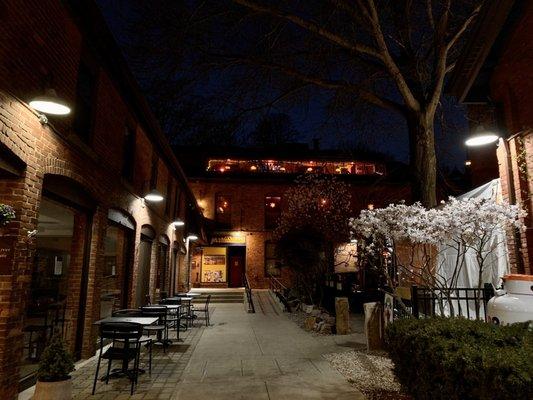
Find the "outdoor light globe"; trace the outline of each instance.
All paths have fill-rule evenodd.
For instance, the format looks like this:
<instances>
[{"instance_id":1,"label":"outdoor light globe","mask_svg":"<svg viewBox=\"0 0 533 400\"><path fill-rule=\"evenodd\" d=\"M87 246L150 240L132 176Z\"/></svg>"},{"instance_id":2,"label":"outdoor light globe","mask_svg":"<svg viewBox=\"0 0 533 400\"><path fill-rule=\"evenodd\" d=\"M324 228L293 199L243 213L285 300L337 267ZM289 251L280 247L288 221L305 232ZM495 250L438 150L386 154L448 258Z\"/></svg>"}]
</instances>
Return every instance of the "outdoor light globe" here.
<instances>
[{"instance_id":1,"label":"outdoor light globe","mask_svg":"<svg viewBox=\"0 0 533 400\"><path fill-rule=\"evenodd\" d=\"M71 111L70 107L62 99L58 97L54 89L47 90L45 95L36 97L29 102L30 107L39 112L50 115L68 115Z\"/></svg>"},{"instance_id":2,"label":"outdoor light globe","mask_svg":"<svg viewBox=\"0 0 533 400\"><path fill-rule=\"evenodd\" d=\"M465 145L469 147L475 147L493 143L497 141L499 138L499 136L493 133L485 133L487 134L482 134L473 136L469 138L465 141Z\"/></svg>"},{"instance_id":3,"label":"outdoor light globe","mask_svg":"<svg viewBox=\"0 0 533 400\"><path fill-rule=\"evenodd\" d=\"M159 202L163 200L164 200L164 196L158 191L154 189L145 195L144 198L146 201L155 202Z\"/></svg>"}]
</instances>

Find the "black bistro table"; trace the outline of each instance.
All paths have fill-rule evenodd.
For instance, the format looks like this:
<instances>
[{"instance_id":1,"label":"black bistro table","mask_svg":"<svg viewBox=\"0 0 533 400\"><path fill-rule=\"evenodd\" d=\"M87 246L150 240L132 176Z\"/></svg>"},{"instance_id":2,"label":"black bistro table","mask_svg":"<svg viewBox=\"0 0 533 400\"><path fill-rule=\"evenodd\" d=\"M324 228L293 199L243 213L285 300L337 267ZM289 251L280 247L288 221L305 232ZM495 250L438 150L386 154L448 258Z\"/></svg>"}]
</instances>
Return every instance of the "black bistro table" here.
<instances>
[{"instance_id":1,"label":"black bistro table","mask_svg":"<svg viewBox=\"0 0 533 400\"><path fill-rule=\"evenodd\" d=\"M100 320L95 322L94 325L99 325L102 323L112 322L117 322L119 323L124 322L137 323L143 326L148 326L154 324L158 321L159 317L136 317L116 316L112 316ZM109 376L111 378L115 378L124 376L128 376L128 361L124 360L121 369L113 369ZM125 341L124 347L129 347L129 342ZM139 373L144 373L145 371L139 368ZM104 376L101 380L105 380Z\"/></svg>"}]
</instances>

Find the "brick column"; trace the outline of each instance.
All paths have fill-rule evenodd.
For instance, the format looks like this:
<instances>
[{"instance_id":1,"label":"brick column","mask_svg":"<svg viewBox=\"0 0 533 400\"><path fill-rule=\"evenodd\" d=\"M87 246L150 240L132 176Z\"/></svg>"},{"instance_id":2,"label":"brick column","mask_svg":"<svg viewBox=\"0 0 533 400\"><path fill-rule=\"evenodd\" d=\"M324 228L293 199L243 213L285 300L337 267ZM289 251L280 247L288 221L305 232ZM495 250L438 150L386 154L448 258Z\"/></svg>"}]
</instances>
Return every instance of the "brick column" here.
<instances>
[{"instance_id":1,"label":"brick column","mask_svg":"<svg viewBox=\"0 0 533 400\"><path fill-rule=\"evenodd\" d=\"M514 202L520 205L529 215L522 220L526 228L519 236L519 244L517 244L517 237L513 231L508 232L508 245L511 271L514 273L521 273L532 274L533 270L531 265L533 252L533 231L532 222L533 200L531 196L533 192L533 184L532 180L533 172L533 131L524 131L508 139L508 151L502 142L497 150L498 162L502 188L502 196L505 201L512 202L514 194Z\"/></svg>"},{"instance_id":2,"label":"brick column","mask_svg":"<svg viewBox=\"0 0 533 400\"><path fill-rule=\"evenodd\" d=\"M16 214L16 220L0 230L0 239L4 248L11 249L0 272L0 398L5 400L16 399L18 395L18 384L20 369L19 363L22 356L24 341L24 336L22 331L25 315L27 298L31 284L32 259L35 247L34 242L28 239L28 232L36 228L37 222L37 207L42 181L38 179L33 169L27 168L24 177L0 180L0 197L1 201L14 207Z\"/></svg>"},{"instance_id":3,"label":"brick column","mask_svg":"<svg viewBox=\"0 0 533 400\"><path fill-rule=\"evenodd\" d=\"M107 210L99 207L93 215L93 219L89 252L89 258L86 305L81 358L87 358L91 357L95 354L97 328L92 324L100 318L100 301L102 281L104 265L104 241L107 224Z\"/></svg>"}]
</instances>

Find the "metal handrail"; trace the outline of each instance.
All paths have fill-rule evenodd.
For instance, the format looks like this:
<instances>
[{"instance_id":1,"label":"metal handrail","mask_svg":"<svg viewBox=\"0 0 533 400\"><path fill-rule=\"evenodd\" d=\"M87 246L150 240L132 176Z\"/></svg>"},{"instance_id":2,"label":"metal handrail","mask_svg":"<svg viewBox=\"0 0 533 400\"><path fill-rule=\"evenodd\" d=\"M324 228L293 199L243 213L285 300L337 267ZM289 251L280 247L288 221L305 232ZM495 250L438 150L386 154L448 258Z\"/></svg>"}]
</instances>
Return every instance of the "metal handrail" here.
<instances>
[{"instance_id":1,"label":"metal handrail","mask_svg":"<svg viewBox=\"0 0 533 400\"><path fill-rule=\"evenodd\" d=\"M269 273L270 283L270 289L274 292L283 293L289 289L278 279L270 274Z\"/></svg>"},{"instance_id":2,"label":"metal handrail","mask_svg":"<svg viewBox=\"0 0 533 400\"><path fill-rule=\"evenodd\" d=\"M248 277L246 273L244 273L244 279L245 289L248 305L248 312L251 313L255 313L255 309L252 296L252 290L249 283Z\"/></svg>"}]
</instances>

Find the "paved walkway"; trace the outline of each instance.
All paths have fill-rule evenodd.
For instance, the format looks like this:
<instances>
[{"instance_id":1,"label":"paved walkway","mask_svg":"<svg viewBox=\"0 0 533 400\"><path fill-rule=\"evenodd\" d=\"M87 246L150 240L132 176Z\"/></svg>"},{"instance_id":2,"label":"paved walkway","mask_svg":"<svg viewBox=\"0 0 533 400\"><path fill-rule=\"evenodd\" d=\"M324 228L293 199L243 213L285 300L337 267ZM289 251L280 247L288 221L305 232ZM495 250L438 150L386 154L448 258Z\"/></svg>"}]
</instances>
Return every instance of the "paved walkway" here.
<instances>
[{"instance_id":1,"label":"paved walkway","mask_svg":"<svg viewBox=\"0 0 533 400\"><path fill-rule=\"evenodd\" d=\"M361 400L365 397L354 388L321 357L323 353L346 350L355 338L351 335L343 337L320 337L306 333L284 315L278 312L270 302L267 293L263 292L257 300L256 314L246 314L241 304L217 304L211 319L212 325L202 331L201 336L181 377L174 400L240 399L339 399Z\"/></svg>"},{"instance_id":2,"label":"paved walkway","mask_svg":"<svg viewBox=\"0 0 533 400\"><path fill-rule=\"evenodd\" d=\"M247 314L243 304L212 304L211 326L206 327L203 319L198 320L196 327L180 334L184 341L170 346L165 354L160 347L155 347L152 374L139 375L139 383L133 396L129 394L129 381L125 378L110 380L108 385L98 381L96 395L91 395L96 359L91 359L80 363L72 376L74 400L115 400L130 399L157 400L260 399L336 399L364 400L363 395L354 388L322 358L322 354L342 351L361 347L362 334L319 336L305 332L274 306L267 292L256 291L256 314ZM34 392L30 389L19 396L20 400L28 400ZM141 360L141 367L147 368L147 355L145 351ZM103 367L101 375L106 371Z\"/></svg>"}]
</instances>

